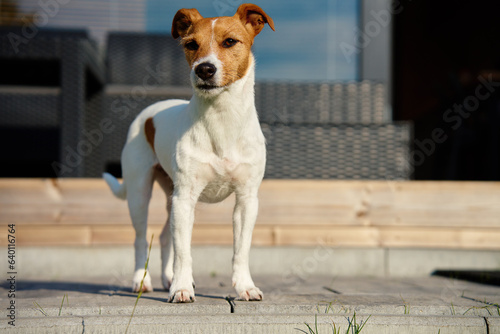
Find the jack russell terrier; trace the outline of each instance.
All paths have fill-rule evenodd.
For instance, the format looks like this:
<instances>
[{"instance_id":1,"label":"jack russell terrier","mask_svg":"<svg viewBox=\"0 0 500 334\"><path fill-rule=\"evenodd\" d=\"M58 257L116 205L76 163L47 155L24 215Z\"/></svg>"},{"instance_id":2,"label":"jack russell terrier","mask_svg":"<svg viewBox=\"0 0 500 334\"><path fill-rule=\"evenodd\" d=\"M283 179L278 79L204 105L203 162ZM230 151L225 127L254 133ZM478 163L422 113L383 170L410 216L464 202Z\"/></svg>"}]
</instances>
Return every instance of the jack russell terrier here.
<instances>
[{"instance_id":1,"label":"jack russell terrier","mask_svg":"<svg viewBox=\"0 0 500 334\"><path fill-rule=\"evenodd\" d=\"M106 172L102 175L116 197L127 200L135 234L135 273L133 279L133 291L138 292L143 278L148 246L146 238L148 208L154 181L158 182L167 195L168 219L160 236L163 286L169 290L169 301L176 303L191 302L195 300L191 251L190 247L196 202L216 203L225 199L234 192L236 199L233 215L233 238L232 283L240 300L262 300L264 294L254 285L249 268L249 254L253 230L258 211L258 190L264 175L266 157L265 140L260 127L254 103L255 62L251 49L255 36L260 33L266 23L274 30L273 20L258 6L251 4L242 4L233 17L203 18L196 9L181 9L175 15L172 26L173 39L180 37L187 61L191 68L190 78L195 93L190 101L178 100L161 101L143 110L131 124L121 158L123 184ZM144 280L143 291L152 291L151 277L148 271Z\"/></svg>"}]
</instances>

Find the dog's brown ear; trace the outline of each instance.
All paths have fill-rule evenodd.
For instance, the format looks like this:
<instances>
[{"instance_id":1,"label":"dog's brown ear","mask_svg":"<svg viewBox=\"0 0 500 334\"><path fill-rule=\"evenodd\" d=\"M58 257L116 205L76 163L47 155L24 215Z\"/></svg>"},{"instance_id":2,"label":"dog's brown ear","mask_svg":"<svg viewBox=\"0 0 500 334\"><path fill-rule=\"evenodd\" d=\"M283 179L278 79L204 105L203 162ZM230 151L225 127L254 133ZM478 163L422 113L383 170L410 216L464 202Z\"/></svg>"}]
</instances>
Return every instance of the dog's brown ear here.
<instances>
[{"instance_id":1,"label":"dog's brown ear","mask_svg":"<svg viewBox=\"0 0 500 334\"><path fill-rule=\"evenodd\" d=\"M239 6L239 7L235 15L238 17L249 31L253 32L254 36L255 36L261 32L265 25L265 23L269 24L269 25L273 31L275 30L274 25L272 18L267 15L259 6L252 4L243 4Z\"/></svg>"},{"instance_id":2,"label":"dog's brown ear","mask_svg":"<svg viewBox=\"0 0 500 334\"><path fill-rule=\"evenodd\" d=\"M188 31L191 26L196 22L203 18L197 10L193 8L194 9L180 9L175 15L173 20L171 33L173 38L176 39L180 36L183 37Z\"/></svg>"}]
</instances>

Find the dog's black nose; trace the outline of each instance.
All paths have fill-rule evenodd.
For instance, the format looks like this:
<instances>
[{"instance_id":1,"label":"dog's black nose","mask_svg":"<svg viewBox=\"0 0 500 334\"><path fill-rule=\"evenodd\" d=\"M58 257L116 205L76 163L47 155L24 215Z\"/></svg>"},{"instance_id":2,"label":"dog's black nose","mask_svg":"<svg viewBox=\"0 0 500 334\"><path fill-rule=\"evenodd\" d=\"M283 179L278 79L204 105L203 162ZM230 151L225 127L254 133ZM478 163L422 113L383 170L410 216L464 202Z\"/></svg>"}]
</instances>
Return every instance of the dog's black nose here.
<instances>
[{"instance_id":1,"label":"dog's black nose","mask_svg":"<svg viewBox=\"0 0 500 334\"><path fill-rule=\"evenodd\" d=\"M207 80L213 77L217 71L216 67L212 64L208 63L202 63L197 66L195 70L196 75L203 80Z\"/></svg>"}]
</instances>

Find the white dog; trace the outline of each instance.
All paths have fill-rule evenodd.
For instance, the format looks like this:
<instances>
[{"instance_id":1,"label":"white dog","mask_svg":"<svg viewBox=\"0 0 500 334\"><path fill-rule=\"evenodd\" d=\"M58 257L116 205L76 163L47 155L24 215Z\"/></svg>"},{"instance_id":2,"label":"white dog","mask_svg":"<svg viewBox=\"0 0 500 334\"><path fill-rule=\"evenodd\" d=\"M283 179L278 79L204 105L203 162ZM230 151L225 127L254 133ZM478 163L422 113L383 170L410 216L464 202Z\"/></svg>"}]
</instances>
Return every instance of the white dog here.
<instances>
[{"instance_id":1,"label":"white dog","mask_svg":"<svg viewBox=\"0 0 500 334\"><path fill-rule=\"evenodd\" d=\"M106 173L102 175L115 195L128 201L130 214L136 234L135 245L135 272L133 280L133 290L137 292L143 277L148 245L146 238L148 207L154 181L158 182L167 195L168 220L160 236L162 263L162 279L164 287L169 290L169 301L174 302L194 302L194 283L192 273L192 260L190 248L195 206L198 201L213 203L221 201L234 192L236 200L233 216L234 248L232 281L240 300L262 300L263 294L254 284L249 271L249 253L253 229L258 211L258 191L265 169L265 140L260 127L254 103L254 59L251 49L255 37L264 27L266 23L274 30L274 22L261 8L252 4L242 4L233 17L203 18L196 9L181 9L175 15L172 26L172 37L180 37L191 72L191 78L194 94L190 101L170 100L159 102L147 108L138 115L131 125L121 159L124 183L120 184L114 177ZM150 274L146 273L143 290L152 291Z\"/></svg>"}]
</instances>

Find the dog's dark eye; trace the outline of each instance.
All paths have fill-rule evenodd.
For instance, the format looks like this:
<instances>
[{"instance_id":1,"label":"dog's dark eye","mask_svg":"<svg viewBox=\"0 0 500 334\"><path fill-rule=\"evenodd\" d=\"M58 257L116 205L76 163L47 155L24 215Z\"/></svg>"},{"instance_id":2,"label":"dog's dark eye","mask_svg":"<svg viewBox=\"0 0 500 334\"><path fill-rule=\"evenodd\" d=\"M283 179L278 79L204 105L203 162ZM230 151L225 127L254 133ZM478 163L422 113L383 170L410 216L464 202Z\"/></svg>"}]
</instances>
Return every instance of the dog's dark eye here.
<instances>
[{"instance_id":1,"label":"dog's dark eye","mask_svg":"<svg viewBox=\"0 0 500 334\"><path fill-rule=\"evenodd\" d=\"M195 51L196 50L198 50L199 46L196 41L191 41L187 43L186 42L185 46L187 49Z\"/></svg>"},{"instance_id":2,"label":"dog's dark eye","mask_svg":"<svg viewBox=\"0 0 500 334\"><path fill-rule=\"evenodd\" d=\"M228 48L234 46L238 41L234 39L230 38L226 38L228 39L225 39L222 45L224 46L222 47Z\"/></svg>"}]
</instances>

